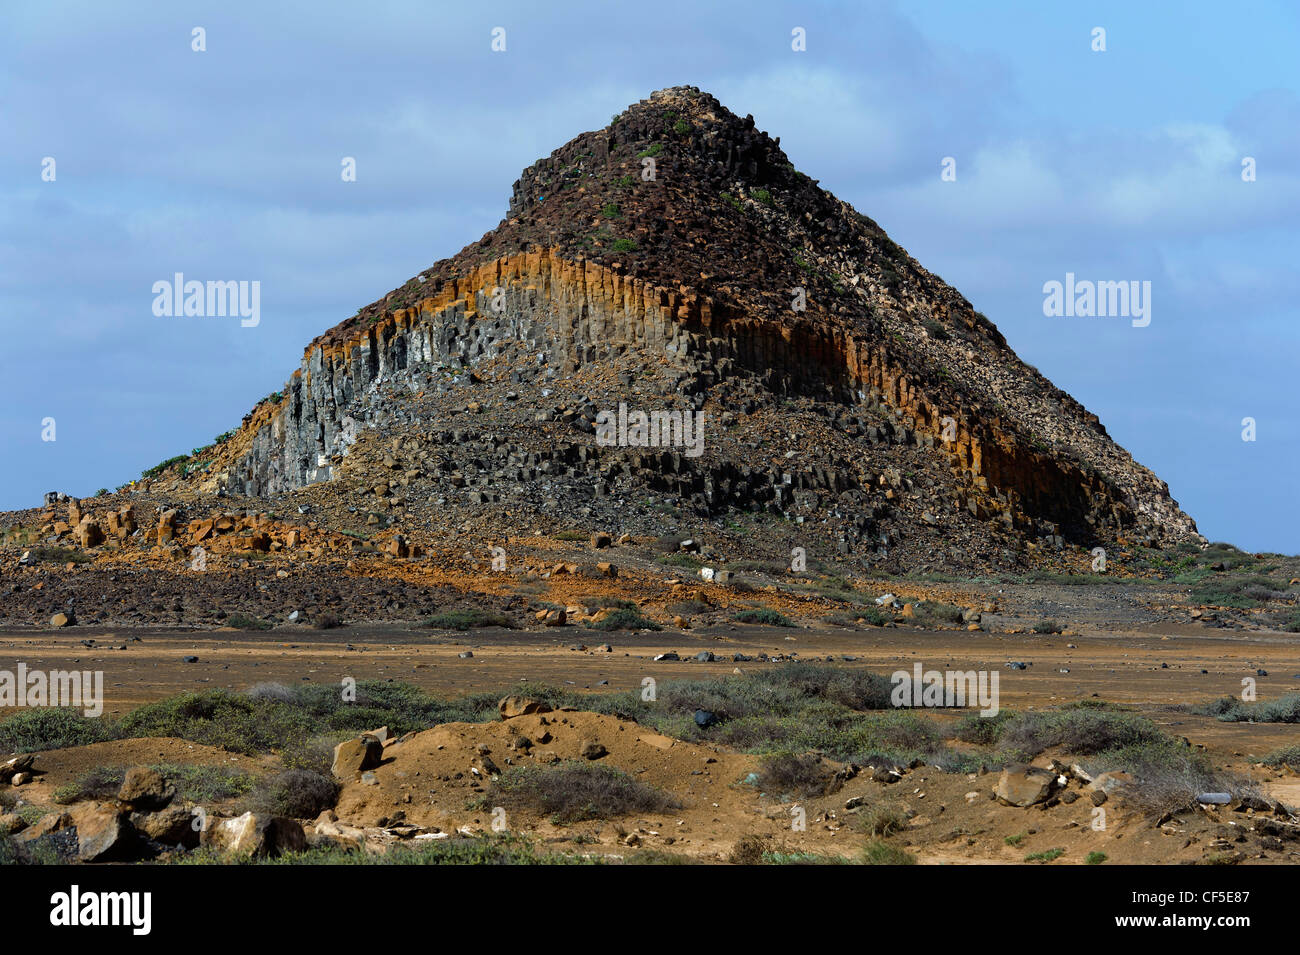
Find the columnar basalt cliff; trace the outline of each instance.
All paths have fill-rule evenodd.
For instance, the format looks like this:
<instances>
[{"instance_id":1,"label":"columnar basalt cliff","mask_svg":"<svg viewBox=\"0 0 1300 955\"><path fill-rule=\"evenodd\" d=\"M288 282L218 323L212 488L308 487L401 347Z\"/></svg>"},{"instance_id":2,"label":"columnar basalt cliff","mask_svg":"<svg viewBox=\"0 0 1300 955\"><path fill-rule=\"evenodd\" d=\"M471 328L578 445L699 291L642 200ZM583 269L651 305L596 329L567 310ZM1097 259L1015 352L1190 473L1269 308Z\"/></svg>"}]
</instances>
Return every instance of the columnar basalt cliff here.
<instances>
[{"instance_id":1,"label":"columnar basalt cliff","mask_svg":"<svg viewBox=\"0 0 1300 955\"><path fill-rule=\"evenodd\" d=\"M956 292L905 254L879 227L796 171L775 141L694 88L675 88L632 106L604 130L584 134L524 171L501 226L313 341L283 394L258 406L198 479L211 489L256 496L275 495L332 478L363 431L418 432L441 425L415 413L419 399L490 368L520 385L513 406L544 405L545 386L568 380L596 381L604 370L631 364L664 372L638 400L673 399L734 419L795 400L808 403L849 441L883 434L897 445L918 448L943 465L945 508L1020 536L1086 545L1125 537L1157 544L1196 537L1196 527L1169 496L1168 487L1113 442L1095 416L1018 359L992 324ZM881 467L849 465L848 474L820 485L866 488L887 481ZM609 473L608 456L580 426L570 437L585 444L581 467ZM712 510L744 503L712 496Z\"/></svg>"}]
</instances>

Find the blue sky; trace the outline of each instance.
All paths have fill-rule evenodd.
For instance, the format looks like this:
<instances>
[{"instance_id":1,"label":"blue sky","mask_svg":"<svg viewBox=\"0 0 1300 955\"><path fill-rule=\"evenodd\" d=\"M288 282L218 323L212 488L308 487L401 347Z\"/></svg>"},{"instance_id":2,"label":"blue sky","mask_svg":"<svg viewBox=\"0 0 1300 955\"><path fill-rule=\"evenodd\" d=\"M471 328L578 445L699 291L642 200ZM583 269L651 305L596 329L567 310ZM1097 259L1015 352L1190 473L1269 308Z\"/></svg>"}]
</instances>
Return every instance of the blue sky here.
<instances>
[{"instance_id":1,"label":"blue sky","mask_svg":"<svg viewBox=\"0 0 1300 955\"><path fill-rule=\"evenodd\" d=\"M1163 478L1206 535L1248 548L1300 552L1296 378L1300 368L1300 66L1300 15L1287 3L815 3L476 3L75 3L52 1L0 9L0 316L7 342L0 359L7 397L0 415L0 509L33 506L46 489L85 495L123 483L157 461L207 443L288 378L311 337L499 224L520 169L659 87L695 84L776 136L797 167L879 223L928 268L955 286L998 325L1019 354L1100 416L1114 437ZM1069 272L1084 278L1152 281L1152 324L1143 329L1115 319L1044 318L1042 285ZM155 318L151 285L179 271L192 278L259 280L263 315L254 329L228 318ZM357 182L341 182L342 157L357 158ZM940 161L955 157L957 181L940 181ZM1256 158L1257 181L1242 182L1242 157ZM491 30L506 28L506 52L491 51ZM1242 418L1257 420L1257 440L1242 441ZM793 28L806 29L807 51L791 50ZM206 30L206 52L191 50L193 27ZM1106 52L1091 50L1093 28L1106 29ZM41 180L43 158L56 159L55 181ZM42 441L44 418L56 419L56 441Z\"/></svg>"}]
</instances>

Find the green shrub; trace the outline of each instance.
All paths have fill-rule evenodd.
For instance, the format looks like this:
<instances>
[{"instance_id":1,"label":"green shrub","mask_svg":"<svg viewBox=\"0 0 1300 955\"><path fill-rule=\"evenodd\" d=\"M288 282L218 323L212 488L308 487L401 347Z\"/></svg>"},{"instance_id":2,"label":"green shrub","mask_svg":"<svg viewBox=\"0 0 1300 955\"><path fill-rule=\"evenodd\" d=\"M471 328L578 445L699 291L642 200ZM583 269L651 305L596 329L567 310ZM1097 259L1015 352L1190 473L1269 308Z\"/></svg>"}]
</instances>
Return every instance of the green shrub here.
<instances>
[{"instance_id":1,"label":"green shrub","mask_svg":"<svg viewBox=\"0 0 1300 955\"><path fill-rule=\"evenodd\" d=\"M254 616L242 613L237 613L228 616L225 622L227 626L246 631L264 631L273 628L273 623Z\"/></svg>"},{"instance_id":2,"label":"green shrub","mask_svg":"<svg viewBox=\"0 0 1300 955\"><path fill-rule=\"evenodd\" d=\"M336 803L340 788L334 780L318 772L301 769L291 769L259 781L256 788L245 802L244 809L273 815L301 819L314 818L324 811L333 807Z\"/></svg>"},{"instance_id":3,"label":"green shrub","mask_svg":"<svg viewBox=\"0 0 1300 955\"><path fill-rule=\"evenodd\" d=\"M1064 848L1053 848L1045 851L1027 855L1024 860L1026 862L1050 862L1059 858L1065 854Z\"/></svg>"},{"instance_id":4,"label":"green shrub","mask_svg":"<svg viewBox=\"0 0 1300 955\"><path fill-rule=\"evenodd\" d=\"M431 616L422 621L422 626L431 629L447 629L463 631L473 628L498 627L515 630L516 625L513 619L503 614L477 609L460 609L439 613Z\"/></svg>"},{"instance_id":5,"label":"green shrub","mask_svg":"<svg viewBox=\"0 0 1300 955\"><path fill-rule=\"evenodd\" d=\"M873 807L861 814L859 826L861 830L874 837L884 838L903 831L907 828L907 818L903 812L894 805L879 805Z\"/></svg>"},{"instance_id":6,"label":"green shrub","mask_svg":"<svg viewBox=\"0 0 1300 955\"><path fill-rule=\"evenodd\" d=\"M481 802L485 806L502 806L508 809L527 809L548 814L558 823L564 824L589 819L604 819L636 813L657 812L681 807L680 801L669 794L639 782L616 768L596 763L570 761L550 767L513 766L497 778Z\"/></svg>"},{"instance_id":7,"label":"green shrub","mask_svg":"<svg viewBox=\"0 0 1300 955\"><path fill-rule=\"evenodd\" d=\"M86 717L82 710L60 707L41 707L20 710L0 722L0 753L25 753L72 747L121 738L118 724L108 717Z\"/></svg>"},{"instance_id":8,"label":"green shrub","mask_svg":"<svg viewBox=\"0 0 1300 955\"><path fill-rule=\"evenodd\" d=\"M735 620L742 623L785 627L791 627L795 626L790 620L778 611L768 608L760 608L741 611L734 616Z\"/></svg>"},{"instance_id":9,"label":"green shrub","mask_svg":"<svg viewBox=\"0 0 1300 955\"><path fill-rule=\"evenodd\" d=\"M1026 760L1050 748L1058 747L1070 754L1084 756L1124 747L1149 743L1170 743L1169 739L1149 719L1123 711L1088 708L1069 708L1058 710L1016 714L1000 725L998 737L1000 749L1013 757Z\"/></svg>"},{"instance_id":10,"label":"green shrub","mask_svg":"<svg viewBox=\"0 0 1300 955\"><path fill-rule=\"evenodd\" d=\"M862 863L866 865L914 865L917 861L913 855L900 848L881 841L873 841L864 848L861 858Z\"/></svg>"},{"instance_id":11,"label":"green shrub","mask_svg":"<svg viewBox=\"0 0 1300 955\"><path fill-rule=\"evenodd\" d=\"M620 252L628 252L637 251L638 245L634 240L626 238L616 239L612 246L613 251Z\"/></svg>"},{"instance_id":12,"label":"green shrub","mask_svg":"<svg viewBox=\"0 0 1300 955\"><path fill-rule=\"evenodd\" d=\"M642 615L638 610L629 608L614 609L607 617L598 622L584 621L584 627L600 631L628 630L645 629L655 631L663 629L658 624Z\"/></svg>"},{"instance_id":13,"label":"green shrub","mask_svg":"<svg viewBox=\"0 0 1300 955\"><path fill-rule=\"evenodd\" d=\"M142 478L152 478L156 477L172 466L183 463L190 458L186 455L178 455L171 458L167 459L152 467L143 471Z\"/></svg>"},{"instance_id":14,"label":"green shrub","mask_svg":"<svg viewBox=\"0 0 1300 955\"><path fill-rule=\"evenodd\" d=\"M235 694L222 690L211 690L198 693L188 693L139 707L122 720L122 732L129 737L177 737L250 755L267 752L313 734L314 723L309 714L296 707Z\"/></svg>"},{"instance_id":15,"label":"green shrub","mask_svg":"<svg viewBox=\"0 0 1300 955\"><path fill-rule=\"evenodd\" d=\"M769 755L762 760L757 775L757 784L763 791L779 796L791 795L808 798L824 795L832 776L816 754L798 754L783 752Z\"/></svg>"},{"instance_id":16,"label":"green shrub","mask_svg":"<svg viewBox=\"0 0 1300 955\"><path fill-rule=\"evenodd\" d=\"M931 601L920 601L914 605L912 623L922 626L931 626L961 624L964 610L954 605Z\"/></svg>"},{"instance_id":17,"label":"green shrub","mask_svg":"<svg viewBox=\"0 0 1300 955\"><path fill-rule=\"evenodd\" d=\"M1198 712L1214 716L1222 722L1289 723L1300 723L1300 693L1291 693L1270 701L1246 702L1234 697L1225 697L1194 709Z\"/></svg>"}]
</instances>

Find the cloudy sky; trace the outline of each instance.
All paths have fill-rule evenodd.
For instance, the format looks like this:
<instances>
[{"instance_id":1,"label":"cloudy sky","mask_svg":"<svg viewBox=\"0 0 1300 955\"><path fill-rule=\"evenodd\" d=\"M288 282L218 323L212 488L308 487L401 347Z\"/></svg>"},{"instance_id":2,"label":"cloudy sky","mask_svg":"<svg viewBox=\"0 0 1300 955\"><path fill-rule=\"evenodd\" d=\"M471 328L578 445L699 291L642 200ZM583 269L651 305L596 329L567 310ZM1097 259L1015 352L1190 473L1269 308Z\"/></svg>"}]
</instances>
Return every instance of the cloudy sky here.
<instances>
[{"instance_id":1,"label":"cloudy sky","mask_svg":"<svg viewBox=\"0 0 1300 955\"><path fill-rule=\"evenodd\" d=\"M1300 18L1293 4L952 2L806 4L674 2L442 3L424 2L44 2L0 9L0 315L6 338L0 361L7 398L0 416L0 509L34 506L49 488L83 496L124 483L157 461L208 443L289 377L308 339L499 224L520 169L660 87L695 84L780 138L795 165L866 214L994 321L1021 356L1099 415L1114 437L1163 478L1206 535L1248 548L1300 552L1297 462L1300 359ZM261 282L261 324L247 329L235 318L157 318L152 285L174 275ZM1152 282L1152 322L1043 316L1043 283L1077 277ZM343 157L356 158L356 182L340 178ZM956 181L940 179L943 157L956 160ZM1256 441L1241 440L1245 417L1256 419ZM807 50L791 49L794 28L805 29ZM505 51L491 50L495 27L505 28ZM1244 158L1254 158L1255 181L1242 180ZM55 419L55 441L42 440L44 419ZM1093 51L1096 27L1105 29L1105 52ZM203 28L206 50L194 51L194 28Z\"/></svg>"}]
</instances>

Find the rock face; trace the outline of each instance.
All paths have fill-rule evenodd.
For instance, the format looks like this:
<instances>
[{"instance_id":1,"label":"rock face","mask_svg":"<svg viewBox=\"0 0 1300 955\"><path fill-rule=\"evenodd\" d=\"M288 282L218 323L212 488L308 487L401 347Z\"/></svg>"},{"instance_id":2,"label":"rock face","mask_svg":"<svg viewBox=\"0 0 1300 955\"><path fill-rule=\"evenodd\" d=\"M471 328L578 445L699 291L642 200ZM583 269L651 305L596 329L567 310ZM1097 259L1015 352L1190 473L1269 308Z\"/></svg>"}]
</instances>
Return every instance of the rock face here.
<instances>
[{"instance_id":1,"label":"rock face","mask_svg":"<svg viewBox=\"0 0 1300 955\"><path fill-rule=\"evenodd\" d=\"M1052 794L1057 784L1057 774L1049 770L1025 765L1014 765L1004 769L999 778L995 791L998 800L1006 805L1025 808L1043 802Z\"/></svg>"},{"instance_id":2,"label":"rock face","mask_svg":"<svg viewBox=\"0 0 1300 955\"><path fill-rule=\"evenodd\" d=\"M359 737L341 742L335 747L331 771L337 779L350 779L358 773L378 766L383 758L383 743L378 737L368 734L364 734Z\"/></svg>"},{"instance_id":3,"label":"rock face","mask_svg":"<svg viewBox=\"0 0 1300 955\"><path fill-rule=\"evenodd\" d=\"M118 799L137 810L150 811L162 809L175 797L175 789L157 771L147 767L139 766L128 770L118 794Z\"/></svg>"},{"instance_id":4,"label":"rock face","mask_svg":"<svg viewBox=\"0 0 1300 955\"><path fill-rule=\"evenodd\" d=\"M259 857L304 850L306 846L306 837L301 824L294 820L248 812L236 818L219 820L204 829L201 839L201 845L232 856Z\"/></svg>"},{"instance_id":5,"label":"rock face","mask_svg":"<svg viewBox=\"0 0 1300 955\"><path fill-rule=\"evenodd\" d=\"M1167 486L1112 441L1096 417L1017 357L991 322L890 240L879 227L796 170L773 139L694 88L674 88L632 106L605 129L583 134L523 172L499 228L314 340L285 388L257 406L197 480L204 489L265 497L332 478L363 432L426 433L429 414L417 399L462 388L488 366L509 368L518 393L501 401L478 431L449 432L445 443L463 446L482 437L503 479L522 482L559 470L587 475L606 494L623 478L683 497L701 514L746 507L792 515L801 507L833 512L842 549L890 547L898 535L882 522L912 507L910 527L944 529L963 521L984 525L986 537L1012 537L1046 547L1127 540L1158 545L1198 538L1194 522L1170 498ZM663 372L636 400L670 402L714 416L707 454L602 445L593 431L594 408L563 409L565 436L539 452L493 435L507 401L531 410L545 405L546 385L563 376L630 366ZM754 422L758 433L780 426L779 409L797 399L826 422L827 446L805 450L797 464L718 437L728 425L771 411L775 418ZM906 476L913 454L933 462L935 476L919 483ZM472 502L493 504L500 481L467 490ZM449 466L448 487L467 488ZM475 400L464 411L488 411Z\"/></svg>"}]
</instances>

